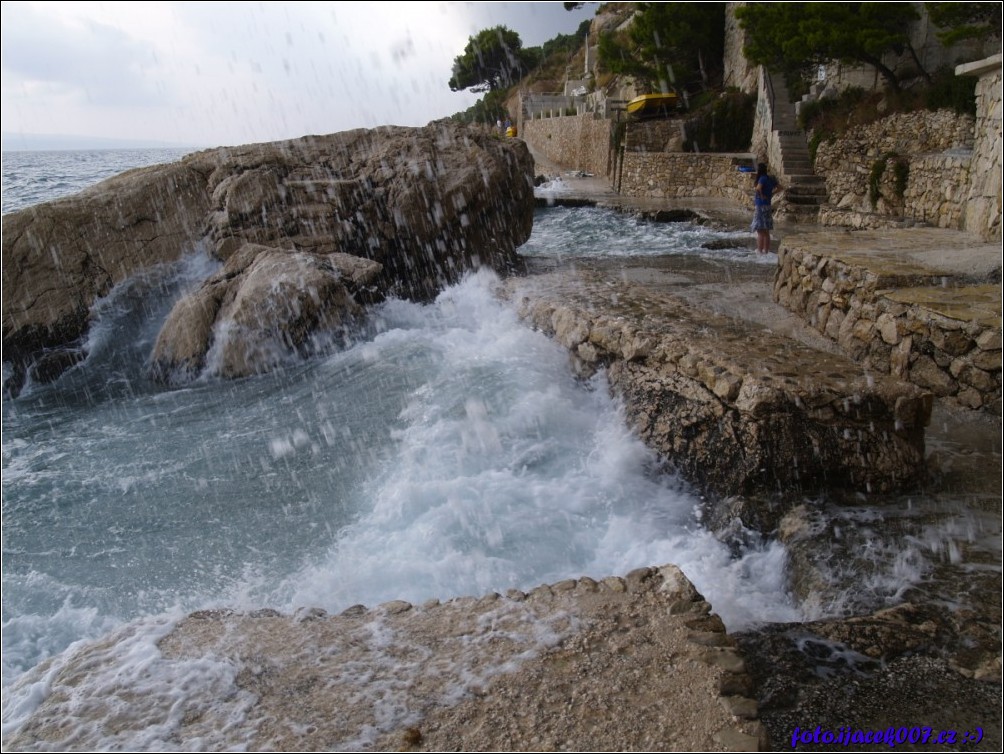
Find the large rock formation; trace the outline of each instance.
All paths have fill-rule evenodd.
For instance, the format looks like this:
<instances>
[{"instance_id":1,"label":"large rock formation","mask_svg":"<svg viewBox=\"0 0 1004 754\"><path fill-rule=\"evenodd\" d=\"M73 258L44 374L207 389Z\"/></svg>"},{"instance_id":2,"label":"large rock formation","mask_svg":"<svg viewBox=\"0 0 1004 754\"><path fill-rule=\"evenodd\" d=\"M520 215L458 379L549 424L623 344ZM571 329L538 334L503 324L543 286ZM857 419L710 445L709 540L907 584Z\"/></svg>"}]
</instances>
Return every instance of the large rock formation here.
<instances>
[{"instance_id":1,"label":"large rock formation","mask_svg":"<svg viewBox=\"0 0 1004 754\"><path fill-rule=\"evenodd\" d=\"M220 332L227 334L224 374L239 375L266 369L275 361L275 345L302 350L318 330L338 326L359 312L359 304L390 294L424 300L481 264L505 273L520 267L515 248L527 239L533 225L532 160L524 144L444 121L418 129L390 127L199 152L173 164L130 171L74 196L9 214L3 222L3 359L14 364L18 381L46 353L47 376L36 370L34 377L57 376L75 357L52 358L51 351L75 345L87 331L90 307L117 283L149 266L177 260L201 245L226 264L224 271L179 303L158 343L154 370L163 377L200 369Z\"/></svg>"}]
</instances>

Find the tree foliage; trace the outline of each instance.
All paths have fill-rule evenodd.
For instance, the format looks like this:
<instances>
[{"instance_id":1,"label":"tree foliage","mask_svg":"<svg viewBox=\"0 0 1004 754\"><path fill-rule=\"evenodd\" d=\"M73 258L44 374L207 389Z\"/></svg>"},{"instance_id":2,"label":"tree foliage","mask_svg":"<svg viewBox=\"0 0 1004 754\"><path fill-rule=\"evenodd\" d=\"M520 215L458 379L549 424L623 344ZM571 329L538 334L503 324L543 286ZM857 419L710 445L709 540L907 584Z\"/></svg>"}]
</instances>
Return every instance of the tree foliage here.
<instances>
[{"instance_id":1,"label":"tree foliage","mask_svg":"<svg viewBox=\"0 0 1004 754\"><path fill-rule=\"evenodd\" d=\"M455 58L449 86L453 92L468 89L474 92L486 92L508 87L524 75L534 62L533 57L524 50L519 34L502 25L483 30L470 38L462 54Z\"/></svg>"},{"instance_id":2,"label":"tree foliage","mask_svg":"<svg viewBox=\"0 0 1004 754\"><path fill-rule=\"evenodd\" d=\"M942 43L948 45L967 39L975 39L983 41L993 38L1000 40L1002 25L1002 4L998 2L931 2L925 3L931 22L942 29L937 34Z\"/></svg>"},{"instance_id":3,"label":"tree foliage","mask_svg":"<svg viewBox=\"0 0 1004 754\"><path fill-rule=\"evenodd\" d=\"M701 88L707 88L715 75L720 73L724 41L725 3L668 2L664 3L641 3L628 32L620 38L611 33L601 34L599 42L599 56L605 67L612 72L632 76L650 91L665 91L699 81Z\"/></svg>"},{"instance_id":4,"label":"tree foliage","mask_svg":"<svg viewBox=\"0 0 1004 754\"><path fill-rule=\"evenodd\" d=\"M546 60L556 53L570 54L576 52L583 44L583 40L590 30L591 21L587 19L581 22L573 34L559 34L543 43L539 48L528 48L528 50L540 49L540 61Z\"/></svg>"},{"instance_id":5,"label":"tree foliage","mask_svg":"<svg viewBox=\"0 0 1004 754\"><path fill-rule=\"evenodd\" d=\"M463 123L481 123L494 124L499 120L504 120L509 116L506 109L505 100L505 90L500 89L487 92L470 107L451 116L453 120Z\"/></svg>"},{"instance_id":6,"label":"tree foliage","mask_svg":"<svg viewBox=\"0 0 1004 754\"><path fill-rule=\"evenodd\" d=\"M746 30L748 43L744 51L749 60L792 77L816 65L830 61L863 64L873 67L893 90L899 91L901 84L895 72L882 62L884 54L910 52L920 71L924 72L910 43L910 25L920 17L911 3L832 3L810 2L806 3L752 3L736 9L736 16L742 28Z\"/></svg>"}]
</instances>

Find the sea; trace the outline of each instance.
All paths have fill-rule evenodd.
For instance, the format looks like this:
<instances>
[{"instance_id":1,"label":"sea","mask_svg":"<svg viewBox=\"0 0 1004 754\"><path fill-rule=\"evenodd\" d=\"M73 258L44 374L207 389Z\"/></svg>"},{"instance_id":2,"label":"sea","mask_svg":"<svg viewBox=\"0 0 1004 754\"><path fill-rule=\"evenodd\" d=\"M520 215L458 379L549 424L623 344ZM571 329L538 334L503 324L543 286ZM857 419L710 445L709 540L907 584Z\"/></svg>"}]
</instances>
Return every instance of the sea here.
<instances>
[{"instance_id":1,"label":"sea","mask_svg":"<svg viewBox=\"0 0 1004 754\"><path fill-rule=\"evenodd\" d=\"M190 611L217 608L292 612L310 606L337 613L351 606L481 595L585 576L623 575L638 567L676 563L704 594L730 630L841 613L847 605L838 598L808 604L789 590L785 546L752 534L723 541L702 526L700 496L682 480L667 473L629 428L601 373L586 381L575 375L563 348L523 324L497 294L499 279L487 270L472 274L425 305L394 299L372 309L367 328L344 349L290 362L273 373L234 381L205 375L182 387L166 388L148 380L146 368L153 342L174 301L217 268L195 247L177 264L154 268L121 283L94 305L86 359L52 384L28 384L16 398L4 393L2 409L2 724L5 737L16 730L45 697L48 676L36 669L47 659L56 668L73 648L130 624L146 644L122 646L119 662L164 689L185 687L184 678L156 675L156 639ZM532 237L520 253L540 257L728 254L733 264L771 264L748 247L709 252L706 242L749 237L748 231L686 223L656 224L601 208L538 208ZM130 168L178 159L184 150L3 153L3 213L58 198ZM866 588L874 607L891 604L945 561L988 534L978 516L960 507L959 517L939 528L922 520L895 544L871 534L875 555ZM864 505L847 514L844 528L875 529L875 512ZM139 736L104 741L109 749L153 746Z\"/></svg>"}]
</instances>

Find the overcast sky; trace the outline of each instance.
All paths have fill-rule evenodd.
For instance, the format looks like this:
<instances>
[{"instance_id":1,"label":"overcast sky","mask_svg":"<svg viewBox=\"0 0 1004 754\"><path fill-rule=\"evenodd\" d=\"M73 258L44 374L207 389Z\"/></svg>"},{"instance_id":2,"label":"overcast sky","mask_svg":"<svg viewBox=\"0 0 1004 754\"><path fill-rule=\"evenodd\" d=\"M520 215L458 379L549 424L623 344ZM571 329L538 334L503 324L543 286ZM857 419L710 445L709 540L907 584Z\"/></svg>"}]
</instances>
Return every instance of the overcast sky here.
<instances>
[{"instance_id":1,"label":"overcast sky","mask_svg":"<svg viewBox=\"0 0 1004 754\"><path fill-rule=\"evenodd\" d=\"M518 32L525 46L538 45L560 33L572 33L581 21L594 15L598 2L570 12L559 2L495 3L427 2L2 2L2 131L10 135L3 148L16 148L17 134L69 134L128 140L146 140L207 147L266 141L387 124L420 125L468 108L478 97L467 92L451 92L448 86L453 59L462 52L471 34L501 23Z\"/></svg>"}]
</instances>

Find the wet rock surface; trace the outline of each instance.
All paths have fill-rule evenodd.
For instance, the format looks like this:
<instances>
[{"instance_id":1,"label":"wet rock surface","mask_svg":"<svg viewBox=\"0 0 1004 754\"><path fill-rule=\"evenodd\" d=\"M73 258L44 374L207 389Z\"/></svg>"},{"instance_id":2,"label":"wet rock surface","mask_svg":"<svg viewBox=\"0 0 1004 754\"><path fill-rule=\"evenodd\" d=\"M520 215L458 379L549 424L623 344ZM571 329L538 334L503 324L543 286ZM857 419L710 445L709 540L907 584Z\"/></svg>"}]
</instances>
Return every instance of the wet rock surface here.
<instances>
[{"instance_id":1,"label":"wet rock surface","mask_svg":"<svg viewBox=\"0 0 1004 754\"><path fill-rule=\"evenodd\" d=\"M168 333L157 358L159 373L182 373L205 357L215 330L239 324L257 355L232 357L227 371L238 375L266 368L270 359L260 355L277 342L299 349L312 332L352 315L359 286L338 285L346 269L344 261L332 263L332 255L349 255L378 264L378 273L367 277L367 284L382 293L426 300L471 269L484 265L506 274L522 266L515 249L530 236L533 209L532 160L523 142L498 138L445 121L422 128L391 127L204 151L172 164L130 171L73 196L4 216L3 253L3 357L17 368L11 387L16 389L41 352L77 343L87 331L90 307L117 283L151 266L177 260L201 247L223 262L241 257L242 301L258 291L262 300L249 308L268 309L269 290L253 281L267 265L311 312L301 316L299 304L277 314L271 324L246 325L257 315L228 311L218 280L195 292L170 323L199 319L199 341L187 333ZM246 257L266 253L271 261L255 264ZM60 362L50 359L43 370L48 376ZM218 322L207 314L215 307L224 317ZM255 345L255 332L266 339Z\"/></svg>"},{"instance_id":2,"label":"wet rock surface","mask_svg":"<svg viewBox=\"0 0 1004 754\"><path fill-rule=\"evenodd\" d=\"M587 373L605 366L612 390L624 400L628 418L644 440L692 483L720 499L741 496L799 497L823 489L886 492L915 486L923 476L924 432L931 406L931 396L913 386L868 374L852 361L833 353L812 349L751 322L721 315L677 294L679 286L652 271L633 266L620 275L579 259L574 266L511 280L507 292L528 322L549 334L570 351L579 370ZM775 529L784 505L711 513L723 522L739 514L746 525L764 532Z\"/></svg>"},{"instance_id":3,"label":"wet rock surface","mask_svg":"<svg viewBox=\"0 0 1004 754\"><path fill-rule=\"evenodd\" d=\"M39 668L51 687L46 701L5 745L20 751L43 750L71 741L76 751L106 742L163 739L178 748L270 750L632 750L753 751L767 746L744 661L716 615L679 568L642 568L621 577L571 579L531 590L417 605L396 601L369 609L358 605L335 617L309 609L290 616L268 611L245 615L226 611L193 613L160 638L150 671L187 679L183 698L169 704L170 690L143 695L143 673L119 673L113 647L131 642L129 627L110 639L83 647L57 669ZM74 688L101 690L82 697ZM227 671L215 676L212 665Z\"/></svg>"}]
</instances>

